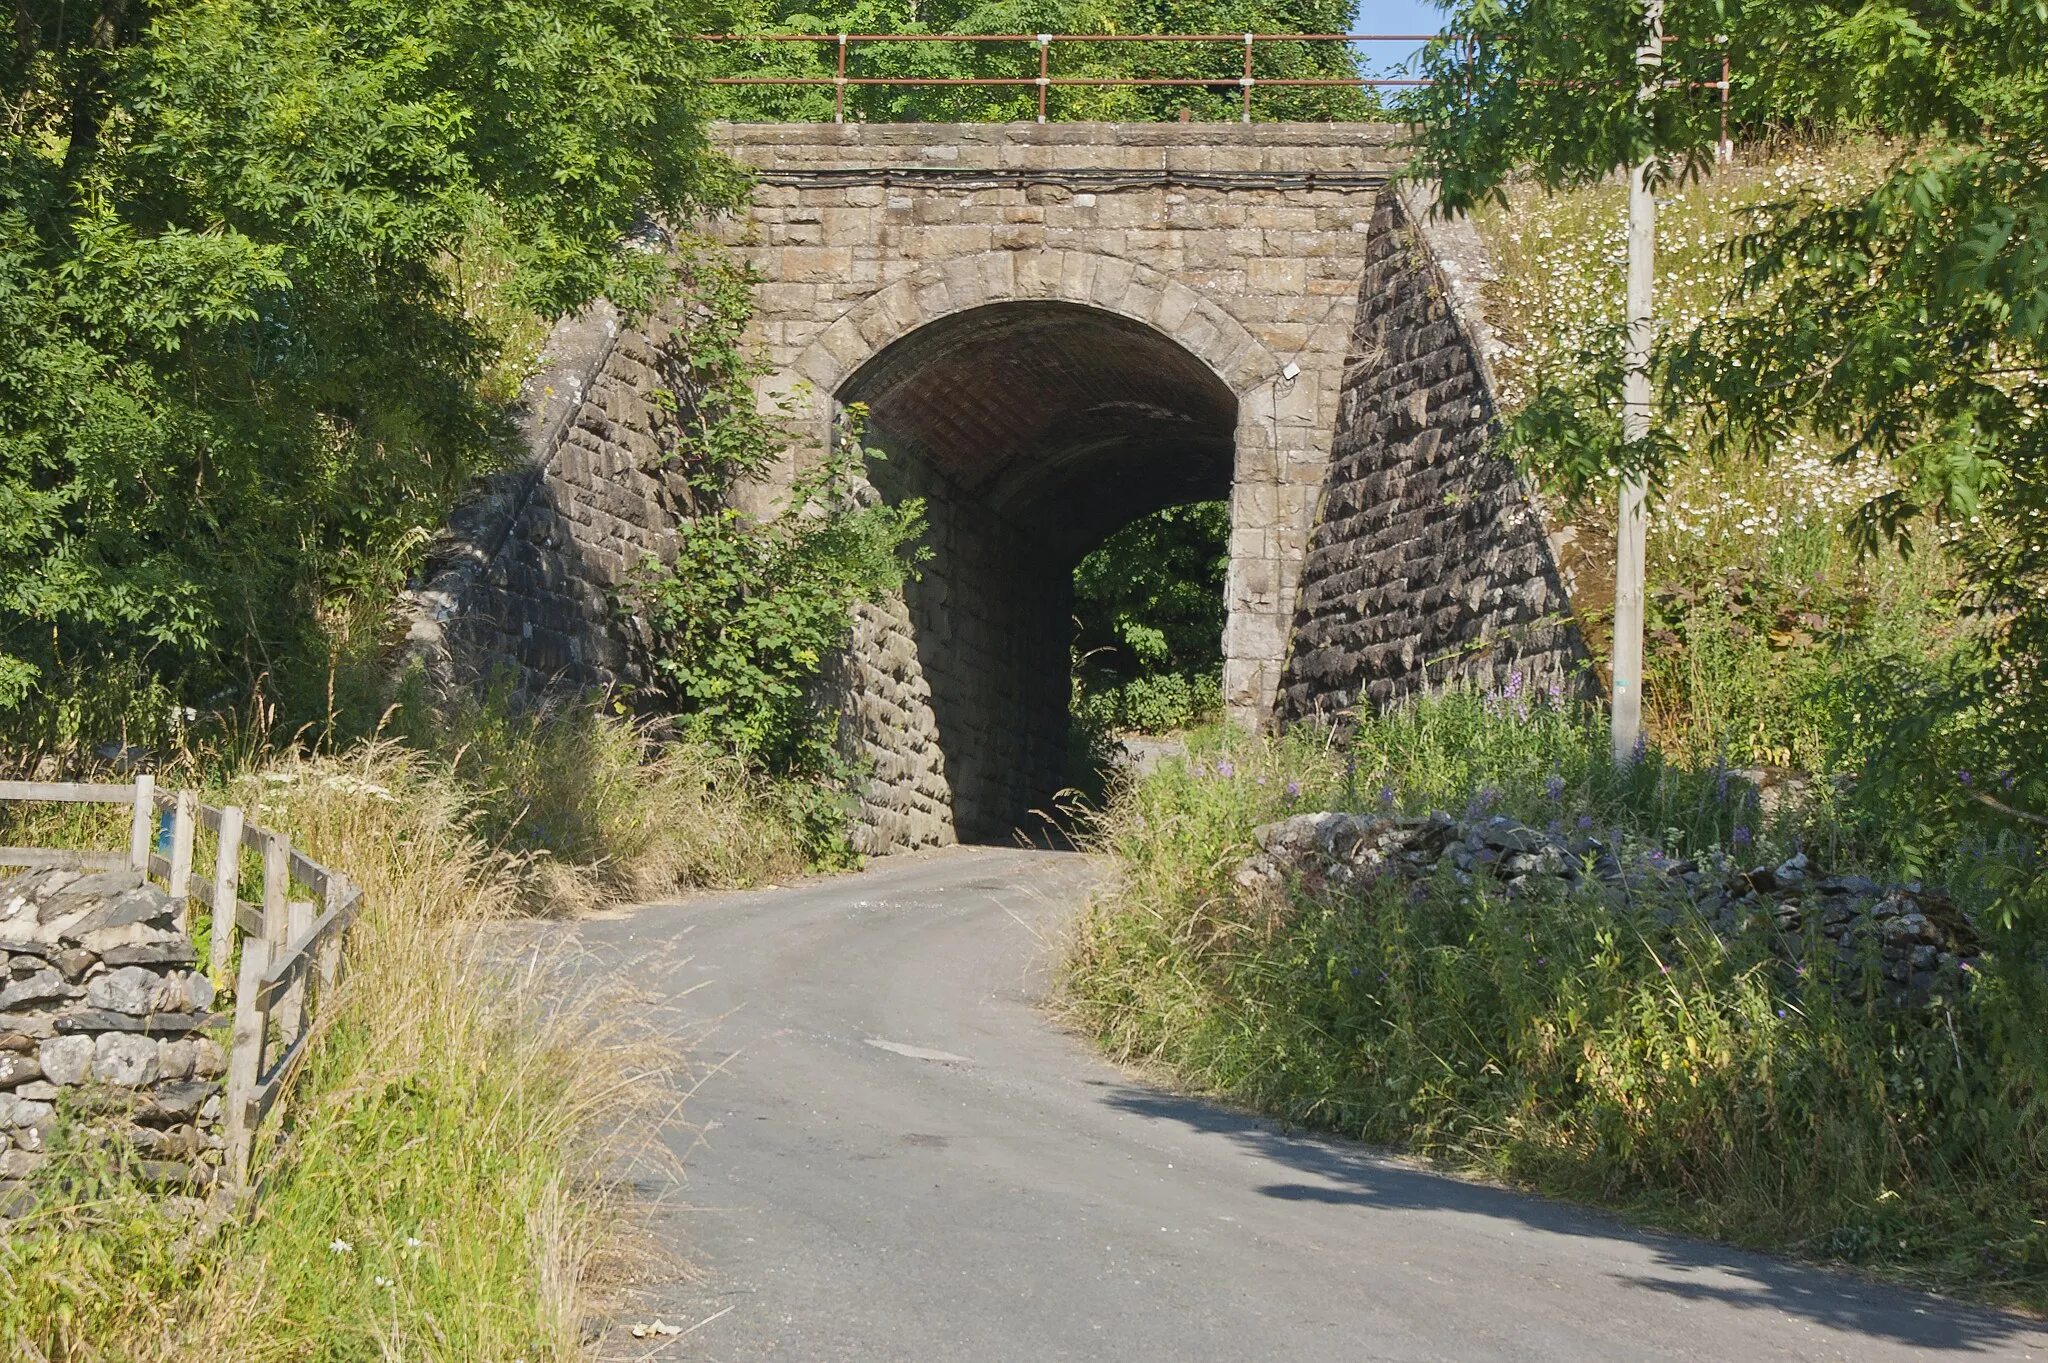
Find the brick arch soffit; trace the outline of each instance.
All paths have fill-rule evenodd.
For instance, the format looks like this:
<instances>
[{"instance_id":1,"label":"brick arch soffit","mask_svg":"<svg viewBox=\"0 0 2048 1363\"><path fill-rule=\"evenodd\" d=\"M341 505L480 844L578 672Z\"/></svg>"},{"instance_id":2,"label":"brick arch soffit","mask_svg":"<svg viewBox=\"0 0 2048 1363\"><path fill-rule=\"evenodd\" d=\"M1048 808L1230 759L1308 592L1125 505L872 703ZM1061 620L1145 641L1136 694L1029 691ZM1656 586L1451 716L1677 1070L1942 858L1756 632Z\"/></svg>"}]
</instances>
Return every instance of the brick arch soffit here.
<instances>
[{"instance_id":1,"label":"brick arch soffit","mask_svg":"<svg viewBox=\"0 0 2048 1363\"><path fill-rule=\"evenodd\" d=\"M935 321L980 307L1016 302L1064 302L1114 314L1150 327L1203 362L1239 399L1281 374L1282 362L1235 318L1208 297L1162 273L1115 255L1076 251L1033 253L991 250L931 264L863 299L812 341L790 368L794 375L813 386L828 412L844 382L878 353ZM1061 269L1040 271L1036 283L1022 288L1015 282L1017 257L1027 255L1061 255ZM1115 304L1104 303L1093 290L1104 268L1131 271L1129 283ZM943 306L929 302L935 285L950 285L955 278L973 284L972 295L955 303L950 286ZM1088 264L1077 287L1067 287L1072 276L1065 266L1077 259ZM840 330L840 345L835 349L826 336ZM845 344L849 332L858 347Z\"/></svg>"}]
</instances>

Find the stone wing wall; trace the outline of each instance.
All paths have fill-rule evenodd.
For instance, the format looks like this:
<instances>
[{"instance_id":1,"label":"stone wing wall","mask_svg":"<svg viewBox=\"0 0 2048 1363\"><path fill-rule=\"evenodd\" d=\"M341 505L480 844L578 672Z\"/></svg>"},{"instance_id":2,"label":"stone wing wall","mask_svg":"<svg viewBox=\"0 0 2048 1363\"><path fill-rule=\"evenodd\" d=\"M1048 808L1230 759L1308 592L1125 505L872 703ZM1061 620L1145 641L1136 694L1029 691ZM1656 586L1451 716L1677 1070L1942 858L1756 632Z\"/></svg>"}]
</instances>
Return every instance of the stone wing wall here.
<instances>
[{"instance_id":1,"label":"stone wing wall","mask_svg":"<svg viewBox=\"0 0 2048 1363\"><path fill-rule=\"evenodd\" d=\"M1276 717L1283 724L1368 706L1378 709L1424 691L1461 683L1504 687L1517 672L1527 688L1573 690L1586 684L1585 655L1539 507L1514 465L1492 450L1496 411L1488 360L1492 339L1481 314L1478 287L1491 271L1473 225L1429 220L1427 197L1391 188L1377 202L1323 501L1303 576Z\"/></svg>"}]
</instances>

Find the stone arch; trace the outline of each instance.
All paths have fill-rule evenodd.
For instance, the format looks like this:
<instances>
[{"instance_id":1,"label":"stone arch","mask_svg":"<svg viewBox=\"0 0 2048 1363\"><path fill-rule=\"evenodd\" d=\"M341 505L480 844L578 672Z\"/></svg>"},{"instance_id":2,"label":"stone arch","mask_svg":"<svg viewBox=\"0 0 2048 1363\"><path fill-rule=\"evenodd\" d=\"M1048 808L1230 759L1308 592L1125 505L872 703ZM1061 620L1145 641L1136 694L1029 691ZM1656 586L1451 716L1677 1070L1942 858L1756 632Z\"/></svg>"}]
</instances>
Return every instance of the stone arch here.
<instances>
[{"instance_id":1,"label":"stone arch","mask_svg":"<svg viewBox=\"0 0 2048 1363\"><path fill-rule=\"evenodd\" d=\"M894 769L904 790L872 793L928 822L932 804L948 805L953 831L963 838L1006 840L1019 828L1032 829L1068 780L1072 568L1087 551L1125 523L1167 505L1230 498L1239 480L1239 436L1247 405L1204 357L1154 323L1103 307L1092 293L1086 303L1055 297L976 298L968 307L928 305L934 317L877 347L826 391L835 404L863 403L869 408L868 442L886 455L870 466L870 477L890 500L917 496L927 504L929 563L907 590L887 638L870 637L856 709L888 696L883 721L856 735L879 770ZM888 750L913 710L918 751ZM1219 328L1204 327L1211 353L1230 340ZM949 288L946 303L967 301Z\"/></svg>"},{"instance_id":2,"label":"stone arch","mask_svg":"<svg viewBox=\"0 0 2048 1363\"><path fill-rule=\"evenodd\" d=\"M1200 359L1239 397L1281 373L1282 363L1242 323L1200 292L1149 267L1113 255L1067 249L987 250L929 264L862 299L817 335L789 368L822 395L836 392L845 379L889 345L949 315L995 303L1034 301L1066 302L1114 313L1158 330Z\"/></svg>"}]
</instances>

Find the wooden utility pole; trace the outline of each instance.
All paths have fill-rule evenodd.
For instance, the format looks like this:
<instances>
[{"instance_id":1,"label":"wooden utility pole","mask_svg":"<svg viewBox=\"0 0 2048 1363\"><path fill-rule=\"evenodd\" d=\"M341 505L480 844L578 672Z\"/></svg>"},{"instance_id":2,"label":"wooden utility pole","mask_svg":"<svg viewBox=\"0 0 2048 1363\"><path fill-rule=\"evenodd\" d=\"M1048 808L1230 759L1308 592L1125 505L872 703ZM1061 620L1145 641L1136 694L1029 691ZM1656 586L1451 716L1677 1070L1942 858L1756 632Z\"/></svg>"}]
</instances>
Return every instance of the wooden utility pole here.
<instances>
[{"instance_id":1,"label":"wooden utility pole","mask_svg":"<svg viewBox=\"0 0 2048 1363\"><path fill-rule=\"evenodd\" d=\"M1625 476L1619 491L1612 674L1612 750L1617 765L1635 761L1641 742L1646 555L1645 483L1640 473ZM1652 184L1653 159L1648 158L1631 168L1628 207L1622 428L1625 443L1634 446L1649 436L1652 398L1650 360L1654 341L1653 298L1657 209ZM1660 81L1663 39L1661 28L1663 0L1647 0L1645 37L1635 56L1644 80L1637 96L1647 118Z\"/></svg>"}]
</instances>

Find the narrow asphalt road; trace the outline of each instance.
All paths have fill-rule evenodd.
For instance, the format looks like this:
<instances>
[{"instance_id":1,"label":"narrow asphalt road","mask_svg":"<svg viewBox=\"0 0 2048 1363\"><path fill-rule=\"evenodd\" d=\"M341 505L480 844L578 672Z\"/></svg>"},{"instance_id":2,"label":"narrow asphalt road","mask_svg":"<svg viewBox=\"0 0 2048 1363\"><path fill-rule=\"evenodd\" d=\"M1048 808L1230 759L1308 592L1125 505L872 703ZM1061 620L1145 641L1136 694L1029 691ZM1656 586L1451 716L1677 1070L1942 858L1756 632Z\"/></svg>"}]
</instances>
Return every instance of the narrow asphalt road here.
<instances>
[{"instance_id":1,"label":"narrow asphalt road","mask_svg":"<svg viewBox=\"0 0 2048 1363\"><path fill-rule=\"evenodd\" d=\"M685 1018L719 1019L698 1059L717 1064L669 1140L687 1159L687 1184L654 1219L695 1271L643 1285L632 1314L694 1328L682 1336L607 1339L605 1357L736 1360L1362 1360L1853 1359L2048 1358L2048 1332L2036 1324L1689 1240L1627 1230L1599 1216L1430 1173L1352 1145L1313 1139L1135 1083L1050 1022L1040 1007L1058 934L1092 874L1079 856L983 849L881 863L867 874L791 888L704 898L583 925L588 963L636 982Z\"/></svg>"}]
</instances>

